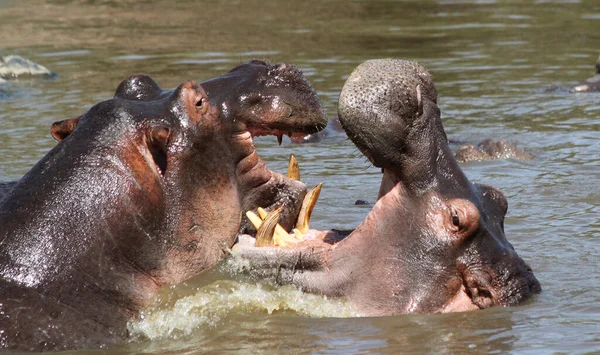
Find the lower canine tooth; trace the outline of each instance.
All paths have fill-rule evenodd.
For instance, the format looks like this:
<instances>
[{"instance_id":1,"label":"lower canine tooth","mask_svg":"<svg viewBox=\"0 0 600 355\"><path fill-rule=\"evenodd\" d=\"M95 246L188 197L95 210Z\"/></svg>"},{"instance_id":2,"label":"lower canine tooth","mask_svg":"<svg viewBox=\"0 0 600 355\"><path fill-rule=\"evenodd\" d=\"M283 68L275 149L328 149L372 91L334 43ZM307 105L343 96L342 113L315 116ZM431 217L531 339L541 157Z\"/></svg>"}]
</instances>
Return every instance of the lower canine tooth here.
<instances>
[{"instance_id":1,"label":"lower canine tooth","mask_svg":"<svg viewBox=\"0 0 600 355\"><path fill-rule=\"evenodd\" d=\"M304 240L303 233L299 230L296 228L293 229L294 237L299 240Z\"/></svg>"},{"instance_id":2,"label":"lower canine tooth","mask_svg":"<svg viewBox=\"0 0 600 355\"><path fill-rule=\"evenodd\" d=\"M247 211L246 214L247 217L256 229L258 230L262 223L262 219L255 213L252 211Z\"/></svg>"},{"instance_id":3,"label":"lower canine tooth","mask_svg":"<svg viewBox=\"0 0 600 355\"><path fill-rule=\"evenodd\" d=\"M289 161L287 174L288 178L292 179L293 180L300 180L300 174L298 162L294 155L290 153L290 157Z\"/></svg>"},{"instance_id":4,"label":"lower canine tooth","mask_svg":"<svg viewBox=\"0 0 600 355\"><path fill-rule=\"evenodd\" d=\"M276 245L275 238L275 231L278 221L281 212L284 206L280 206L267 214L257 230L256 241L255 246L259 247L268 246L272 246Z\"/></svg>"},{"instance_id":5,"label":"lower canine tooth","mask_svg":"<svg viewBox=\"0 0 600 355\"><path fill-rule=\"evenodd\" d=\"M278 223L277 223L274 230L274 234L273 238L274 240L274 245L282 246L286 246L288 244L297 242L296 240L288 234L282 226ZM259 207L257 210L259 214L263 221L267 218L269 214L264 209ZM283 207L282 205L277 209L282 209Z\"/></svg>"},{"instance_id":6,"label":"lower canine tooth","mask_svg":"<svg viewBox=\"0 0 600 355\"><path fill-rule=\"evenodd\" d=\"M309 228L310 217L318 199L321 189L323 184L321 183L311 189L306 195L303 201L296 225L296 229L298 229L302 234L306 234L308 232Z\"/></svg>"}]
</instances>

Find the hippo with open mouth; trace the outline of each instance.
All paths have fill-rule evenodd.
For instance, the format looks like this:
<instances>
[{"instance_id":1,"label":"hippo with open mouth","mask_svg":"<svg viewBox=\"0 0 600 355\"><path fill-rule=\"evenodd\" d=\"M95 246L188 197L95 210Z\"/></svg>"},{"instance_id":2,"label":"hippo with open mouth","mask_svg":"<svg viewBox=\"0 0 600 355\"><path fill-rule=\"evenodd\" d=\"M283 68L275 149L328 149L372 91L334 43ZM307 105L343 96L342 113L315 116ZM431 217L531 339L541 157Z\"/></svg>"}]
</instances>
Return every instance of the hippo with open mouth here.
<instances>
[{"instance_id":1,"label":"hippo with open mouth","mask_svg":"<svg viewBox=\"0 0 600 355\"><path fill-rule=\"evenodd\" d=\"M494 306L513 306L540 292L541 288L531 269L518 255L506 238L503 224L508 202L500 190L490 186L470 183L450 151L437 104L437 92L430 74L420 65L404 60L372 60L359 65L347 79L339 98L339 118L348 136L373 165L382 169L383 176L377 202L363 222L351 233L310 230L302 234L302 241L280 245L275 238L269 239L275 214L267 213L259 228L256 242L248 236L242 237L231 253L243 260L246 272L259 278L273 278L278 284L294 284L309 292L348 298L362 314L372 316L411 313L441 313L481 309Z\"/></svg>"},{"instance_id":2,"label":"hippo with open mouth","mask_svg":"<svg viewBox=\"0 0 600 355\"><path fill-rule=\"evenodd\" d=\"M242 212L260 205L275 205L277 201L287 209L299 211L306 189L304 184L269 171L257 155L252 142L252 134L304 134L316 132L325 126L326 118L314 91L298 69L286 64L273 65L253 60L201 85L189 80L172 91L164 91L147 75L133 75L120 84L113 99L97 104L82 116L55 123L50 132L60 142L20 180L0 202L0 347L23 350L59 350L108 346L127 337L126 323L151 301L161 286L179 283L215 265L235 242L240 226ZM273 193L274 188L284 192Z\"/></svg>"}]
</instances>

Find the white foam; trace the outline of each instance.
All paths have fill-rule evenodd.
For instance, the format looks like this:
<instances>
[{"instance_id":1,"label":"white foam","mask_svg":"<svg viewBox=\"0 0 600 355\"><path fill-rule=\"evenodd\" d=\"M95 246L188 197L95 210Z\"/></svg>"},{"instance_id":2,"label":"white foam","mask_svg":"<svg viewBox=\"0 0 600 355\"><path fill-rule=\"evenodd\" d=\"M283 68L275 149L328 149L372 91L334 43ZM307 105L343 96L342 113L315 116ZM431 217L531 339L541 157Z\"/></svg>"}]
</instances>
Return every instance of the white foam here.
<instances>
[{"instance_id":1,"label":"white foam","mask_svg":"<svg viewBox=\"0 0 600 355\"><path fill-rule=\"evenodd\" d=\"M151 340L162 339L176 339L190 334L201 327L212 326L219 326L220 320L231 312L244 313L250 313L265 312L270 314L274 312L289 311L308 317L354 317L358 315L348 301L337 299L331 299L321 296L304 293L292 286L284 286L275 290L272 286L264 284L254 284L230 280L219 280L201 288L193 295L181 298L169 306L160 305L144 310L139 320L131 321L128 326L131 335L135 337L145 337Z\"/></svg>"}]
</instances>

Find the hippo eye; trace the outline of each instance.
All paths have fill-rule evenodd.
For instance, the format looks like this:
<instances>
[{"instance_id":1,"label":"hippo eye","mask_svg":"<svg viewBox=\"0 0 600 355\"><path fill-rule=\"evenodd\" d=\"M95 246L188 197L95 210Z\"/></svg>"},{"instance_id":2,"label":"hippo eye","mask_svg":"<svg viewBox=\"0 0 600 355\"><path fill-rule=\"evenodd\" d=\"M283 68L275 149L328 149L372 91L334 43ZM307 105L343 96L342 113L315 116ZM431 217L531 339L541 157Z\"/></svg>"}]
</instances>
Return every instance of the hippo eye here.
<instances>
[{"instance_id":1,"label":"hippo eye","mask_svg":"<svg viewBox=\"0 0 600 355\"><path fill-rule=\"evenodd\" d=\"M456 227L460 227L460 222L458 214L457 214L454 212L452 212L452 222Z\"/></svg>"},{"instance_id":2,"label":"hippo eye","mask_svg":"<svg viewBox=\"0 0 600 355\"><path fill-rule=\"evenodd\" d=\"M199 112L203 114L204 113L207 111L208 106L208 102L206 98L204 97L200 97L196 102L196 107Z\"/></svg>"}]
</instances>

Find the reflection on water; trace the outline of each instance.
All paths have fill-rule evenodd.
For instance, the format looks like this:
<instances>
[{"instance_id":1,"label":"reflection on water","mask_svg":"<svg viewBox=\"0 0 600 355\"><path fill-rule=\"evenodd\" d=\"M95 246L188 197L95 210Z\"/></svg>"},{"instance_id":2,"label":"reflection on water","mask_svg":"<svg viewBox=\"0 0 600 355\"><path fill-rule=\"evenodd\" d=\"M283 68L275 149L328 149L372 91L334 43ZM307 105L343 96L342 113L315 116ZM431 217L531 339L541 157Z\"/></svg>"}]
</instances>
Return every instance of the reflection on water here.
<instances>
[{"instance_id":1,"label":"reflection on water","mask_svg":"<svg viewBox=\"0 0 600 355\"><path fill-rule=\"evenodd\" d=\"M439 91L443 122L449 137L472 144L488 137L512 140L537 156L536 160L471 162L462 166L471 180L500 187L510 200L505 233L521 256L533 267L545 291L522 307L446 315L413 315L378 318L312 318L323 314L333 317L349 315L345 305L286 288L273 291L246 281L223 279L217 270L176 288L164 290L157 307L147 311L145 319L131 326L136 340L112 350L123 353L208 352L325 352L330 348L343 352L520 352L600 352L600 277L598 273L600 226L600 95L544 90L555 87L567 87L592 75L599 52L600 4L594 1L547 1L525 2L495 1L308 1L296 2L223 0L210 2L56 0L19 2L0 0L0 55L18 54L44 65L58 74L56 80L30 80L0 83L0 182L18 179L55 144L48 133L51 122L80 115L93 104L111 97L119 82L132 73L147 72L165 89L189 79L202 81L224 73L237 64L255 58L291 62L302 68L318 91L330 116L336 115L337 96L347 75L365 59L394 57L421 61L432 73ZM258 150L273 170L285 172L290 151L299 158L303 179L310 185L326 181L313 217L316 228L346 228L358 225L370 208L352 205L356 199L374 201L381 176L345 138L300 146L286 142L279 148L274 137L258 138Z\"/></svg>"}]
</instances>

